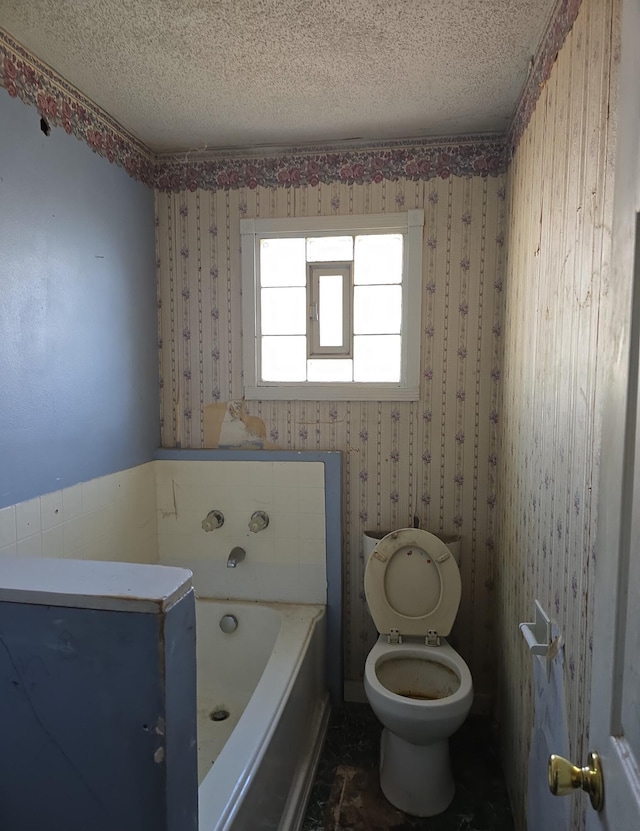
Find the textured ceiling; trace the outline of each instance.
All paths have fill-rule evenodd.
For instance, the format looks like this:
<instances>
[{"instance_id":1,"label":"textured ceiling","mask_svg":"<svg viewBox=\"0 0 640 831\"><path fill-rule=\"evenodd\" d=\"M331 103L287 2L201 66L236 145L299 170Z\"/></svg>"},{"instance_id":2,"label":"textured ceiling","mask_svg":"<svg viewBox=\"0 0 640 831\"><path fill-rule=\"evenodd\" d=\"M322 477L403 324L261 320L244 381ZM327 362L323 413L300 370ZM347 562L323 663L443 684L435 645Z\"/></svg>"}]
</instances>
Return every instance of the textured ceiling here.
<instances>
[{"instance_id":1,"label":"textured ceiling","mask_svg":"<svg viewBox=\"0 0 640 831\"><path fill-rule=\"evenodd\" d=\"M0 26L84 93L154 151L263 146L453 135L506 131L554 5L554 0L0 0Z\"/></svg>"}]
</instances>

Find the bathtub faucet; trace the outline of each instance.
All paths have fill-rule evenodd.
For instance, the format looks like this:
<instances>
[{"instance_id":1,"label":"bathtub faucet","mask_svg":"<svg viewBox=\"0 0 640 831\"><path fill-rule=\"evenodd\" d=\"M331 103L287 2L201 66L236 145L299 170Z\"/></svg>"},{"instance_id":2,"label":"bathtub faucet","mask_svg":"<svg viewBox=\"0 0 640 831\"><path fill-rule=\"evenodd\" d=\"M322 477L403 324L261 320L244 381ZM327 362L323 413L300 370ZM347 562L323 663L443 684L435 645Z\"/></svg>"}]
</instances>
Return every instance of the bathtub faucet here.
<instances>
[{"instance_id":1,"label":"bathtub faucet","mask_svg":"<svg viewBox=\"0 0 640 831\"><path fill-rule=\"evenodd\" d=\"M227 564L227 568L235 568L237 564L244 560L246 553L244 549L240 547L234 547L231 551L228 557Z\"/></svg>"}]
</instances>

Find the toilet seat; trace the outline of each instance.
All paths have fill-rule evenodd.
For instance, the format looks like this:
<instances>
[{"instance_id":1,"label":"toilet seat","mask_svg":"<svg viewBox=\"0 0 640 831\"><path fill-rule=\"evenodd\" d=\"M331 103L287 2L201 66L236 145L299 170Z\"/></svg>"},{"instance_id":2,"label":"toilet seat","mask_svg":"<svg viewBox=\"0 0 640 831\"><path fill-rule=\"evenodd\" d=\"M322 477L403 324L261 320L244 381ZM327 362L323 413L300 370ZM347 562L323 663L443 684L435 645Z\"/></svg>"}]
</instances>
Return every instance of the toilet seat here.
<instances>
[{"instance_id":1,"label":"toilet seat","mask_svg":"<svg viewBox=\"0 0 640 831\"><path fill-rule=\"evenodd\" d=\"M461 597L461 583L459 570L454 558L445 544L434 535L422 530L407 528L392 532L379 541L368 560L365 571L364 584L367 603L378 632L394 639L403 635L428 637L447 636L450 632L456 617Z\"/></svg>"}]
</instances>

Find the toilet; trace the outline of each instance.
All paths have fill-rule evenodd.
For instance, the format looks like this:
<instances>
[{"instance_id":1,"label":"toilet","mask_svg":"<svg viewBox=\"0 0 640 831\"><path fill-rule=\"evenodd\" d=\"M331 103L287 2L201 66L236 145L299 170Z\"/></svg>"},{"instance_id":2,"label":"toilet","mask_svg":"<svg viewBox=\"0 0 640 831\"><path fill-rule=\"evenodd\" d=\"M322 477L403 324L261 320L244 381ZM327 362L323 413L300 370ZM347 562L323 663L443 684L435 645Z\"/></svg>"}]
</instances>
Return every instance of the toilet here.
<instances>
[{"instance_id":1,"label":"toilet","mask_svg":"<svg viewBox=\"0 0 640 831\"><path fill-rule=\"evenodd\" d=\"M462 725L470 710L473 698L472 678L467 663L446 641L455 620L461 597L460 573L452 552L441 539L423 530L408 528L391 532L377 542L367 561L364 581L367 603L379 635L366 660L364 676L365 692L372 709L383 726L380 757L380 786L389 802L405 813L420 817L434 816L445 810L453 799L455 788L449 760L449 737Z\"/></svg>"}]
</instances>

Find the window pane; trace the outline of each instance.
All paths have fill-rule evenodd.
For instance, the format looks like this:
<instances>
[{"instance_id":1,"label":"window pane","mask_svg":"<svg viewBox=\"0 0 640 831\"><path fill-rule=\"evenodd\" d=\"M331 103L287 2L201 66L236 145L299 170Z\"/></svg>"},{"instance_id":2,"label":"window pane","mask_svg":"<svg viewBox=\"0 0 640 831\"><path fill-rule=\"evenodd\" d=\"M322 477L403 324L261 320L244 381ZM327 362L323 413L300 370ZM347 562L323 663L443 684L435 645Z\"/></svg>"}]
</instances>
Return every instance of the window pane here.
<instances>
[{"instance_id":1,"label":"window pane","mask_svg":"<svg viewBox=\"0 0 640 831\"><path fill-rule=\"evenodd\" d=\"M306 288L262 288L261 293L261 331L262 335L287 334L306 334Z\"/></svg>"},{"instance_id":2,"label":"window pane","mask_svg":"<svg viewBox=\"0 0 640 831\"><path fill-rule=\"evenodd\" d=\"M319 308L318 312L319 322L319 343L321 347L343 346L343 278L342 274L334 275L323 274L318 277Z\"/></svg>"},{"instance_id":3,"label":"window pane","mask_svg":"<svg viewBox=\"0 0 640 831\"><path fill-rule=\"evenodd\" d=\"M328 237L307 238L307 262L316 262L349 261L353 259L353 236L336 237L326 236Z\"/></svg>"},{"instance_id":4,"label":"window pane","mask_svg":"<svg viewBox=\"0 0 640 831\"><path fill-rule=\"evenodd\" d=\"M354 334L364 334L401 333L401 314L402 294L401 285L382 285L378 286L354 286Z\"/></svg>"},{"instance_id":5,"label":"window pane","mask_svg":"<svg viewBox=\"0 0 640 831\"><path fill-rule=\"evenodd\" d=\"M364 336L354 336L354 382L400 382L401 339L400 335Z\"/></svg>"},{"instance_id":6,"label":"window pane","mask_svg":"<svg viewBox=\"0 0 640 831\"><path fill-rule=\"evenodd\" d=\"M305 247L305 238L283 238L281 239L261 239L260 244L260 282L262 286L304 286L306 282Z\"/></svg>"},{"instance_id":7,"label":"window pane","mask_svg":"<svg viewBox=\"0 0 640 831\"><path fill-rule=\"evenodd\" d=\"M309 359L307 362L308 380L312 382L351 382L353 379L353 361L350 359Z\"/></svg>"},{"instance_id":8,"label":"window pane","mask_svg":"<svg viewBox=\"0 0 640 831\"><path fill-rule=\"evenodd\" d=\"M355 236L354 281L357 284L401 283L402 277L402 260L403 238L401 234L385 234L381 235L371 235Z\"/></svg>"},{"instance_id":9,"label":"window pane","mask_svg":"<svg viewBox=\"0 0 640 831\"><path fill-rule=\"evenodd\" d=\"M306 380L306 338L297 336L286 337L262 337L262 381L282 381L293 382Z\"/></svg>"}]
</instances>

